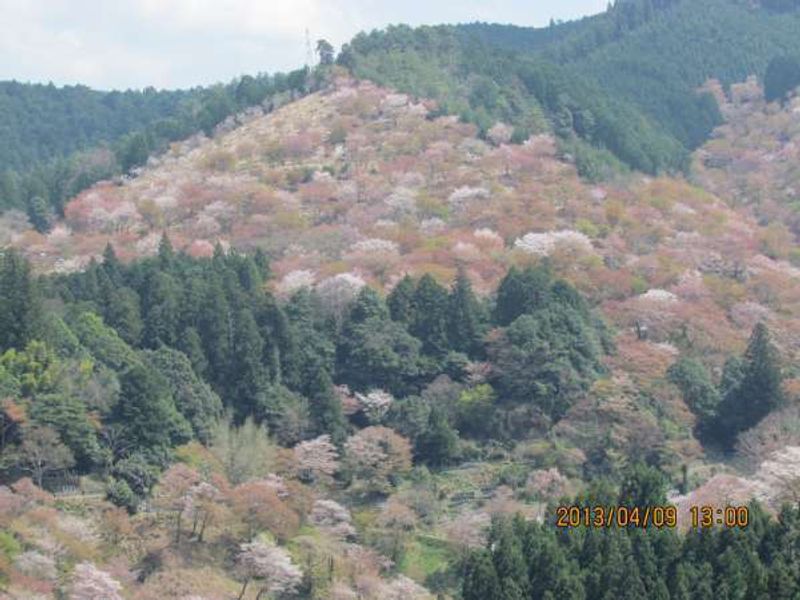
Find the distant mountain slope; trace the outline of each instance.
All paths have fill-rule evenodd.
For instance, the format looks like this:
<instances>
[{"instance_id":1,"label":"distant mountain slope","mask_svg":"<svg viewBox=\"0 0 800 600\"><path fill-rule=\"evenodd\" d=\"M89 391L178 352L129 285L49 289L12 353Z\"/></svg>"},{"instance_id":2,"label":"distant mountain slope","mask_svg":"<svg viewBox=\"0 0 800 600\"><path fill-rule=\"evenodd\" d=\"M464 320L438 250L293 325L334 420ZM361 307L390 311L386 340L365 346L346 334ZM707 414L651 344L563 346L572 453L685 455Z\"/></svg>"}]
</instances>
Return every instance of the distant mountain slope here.
<instances>
[{"instance_id":1,"label":"distant mountain slope","mask_svg":"<svg viewBox=\"0 0 800 600\"><path fill-rule=\"evenodd\" d=\"M733 205L750 207L762 222L769 223L773 233L768 251L783 258L791 256L794 262L800 265L800 255L794 245L800 226L800 98L794 97L783 106L765 101L762 90L754 80L746 84L733 85L727 94L721 89L717 90L727 122L715 131L714 137L696 153L694 170L698 182Z\"/></svg>"},{"instance_id":2,"label":"distant mountain slope","mask_svg":"<svg viewBox=\"0 0 800 600\"><path fill-rule=\"evenodd\" d=\"M762 77L770 60L781 54L800 54L800 14L792 1L768 8L737 0L619 0L604 13L574 22L538 29L478 23L451 27L409 29L401 26L358 36L343 52L340 61L352 67L357 75L442 101L443 110L459 115L487 130L496 119L512 123L520 132L541 129L544 122L563 139L578 158L583 175L597 175L604 170L596 164L606 150L631 167L650 173L688 169L687 153L703 144L722 119L713 98L695 91L709 78L716 78L728 85L752 75ZM586 153L586 143L600 150L601 154Z\"/></svg>"},{"instance_id":3,"label":"distant mountain slope","mask_svg":"<svg viewBox=\"0 0 800 600\"><path fill-rule=\"evenodd\" d=\"M600 177L615 165L614 157L634 168L651 173L681 170L688 166L688 153L677 140L645 118L641 111L627 101L607 94L602 86L578 74L575 69L562 67L533 55L528 57L492 47L454 27L444 26L413 29L397 25L385 31L359 35L343 49L338 61L352 70L355 75L417 95L437 99L442 113L459 115L466 121L475 123L484 134L499 120L514 126L514 139L523 140L531 133L555 131L564 142L570 153L577 156L580 173L591 178Z\"/></svg>"},{"instance_id":4,"label":"distant mountain slope","mask_svg":"<svg viewBox=\"0 0 800 600\"><path fill-rule=\"evenodd\" d=\"M59 157L106 142L112 142L130 131L143 128L158 120L176 116L187 102L200 100L202 90L186 91L158 91L150 89L144 91L102 92L82 86L57 87L53 85L29 84L12 81L0 82L0 133L3 142L0 146L0 163L5 169L26 170L33 164Z\"/></svg>"},{"instance_id":5,"label":"distant mountain slope","mask_svg":"<svg viewBox=\"0 0 800 600\"><path fill-rule=\"evenodd\" d=\"M61 87L13 82L0 82L0 211L12 208L24 209L38 229L46 230L61 211L66 200L95 182L130 170L145 163L149 155L163 151L170 142L187 138L200 131L211 133L213 128L233 113L260 103L275 94L304 92L308 83L306 68L287 74L246 76L227 84L181 91L157 91L151 88L142 91L100 92L83 86Z\"/></svg>"}]
</instances>

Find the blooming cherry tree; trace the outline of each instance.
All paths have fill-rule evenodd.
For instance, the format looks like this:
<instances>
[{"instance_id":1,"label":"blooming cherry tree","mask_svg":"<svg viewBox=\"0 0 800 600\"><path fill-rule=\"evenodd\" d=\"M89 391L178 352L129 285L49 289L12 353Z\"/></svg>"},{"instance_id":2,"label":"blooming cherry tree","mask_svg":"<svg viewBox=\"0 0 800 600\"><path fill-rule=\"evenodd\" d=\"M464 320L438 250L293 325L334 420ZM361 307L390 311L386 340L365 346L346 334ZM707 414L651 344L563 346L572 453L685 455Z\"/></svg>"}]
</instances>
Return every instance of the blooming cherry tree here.
<instances>
[{"instance_id":1,"label":"blooming cherry tree","mask_svg":"<svg viewBox=\"0 0 800 600\"><path fill-rule=\"evenodd\" d=\"M297 472L300 479L307 481L316 481L329 479L335 474L339 467L338 462L338 451L332 443L329 435L323 435L313 439L299 443L293 449Z\"/></svg>"},{"instance_id":2,"label":"blooming cherry tree","mask_svg":"<svg viewBox=\"0 0 800 600\"><path fill-rule=\"evenodd\" d=\"M275 545L258 541L256 542L241 544L237 560L244 576L244 583L238 599L243 597L251 580L259 580L262 584L259 598L263 593L272 594L292 593L298 587L302 580L303 573L292 561L290 555L283 549Z\"/></svg>"},{"instance_id":3,"label":"blooming cherry tree","mask_svg":"<svg viewBox=\"0 0 800 600\"><path fill-rule=\"evenodd\" d=\"M120 592L122 588L121 584L115 580L107 573L99 569L93 564L89 562L83 562L76 566L73 574L71 591L69 596L70 600L122 600L123 598Z\"/></svg>"}]
</instances>

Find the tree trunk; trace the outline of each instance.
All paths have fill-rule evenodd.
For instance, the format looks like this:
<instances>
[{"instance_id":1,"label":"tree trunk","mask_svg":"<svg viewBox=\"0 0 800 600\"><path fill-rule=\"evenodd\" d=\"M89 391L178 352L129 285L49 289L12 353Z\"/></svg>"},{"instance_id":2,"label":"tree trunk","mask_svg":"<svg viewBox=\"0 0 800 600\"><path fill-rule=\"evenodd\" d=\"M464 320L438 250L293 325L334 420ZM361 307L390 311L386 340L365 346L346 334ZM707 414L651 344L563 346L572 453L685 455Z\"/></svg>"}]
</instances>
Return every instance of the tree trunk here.
<instances>
[{"instance_id":1,"label":"tree trunk","mask_svg":"<svg viewBox=\"0 0 800 600\"><path fill-rule=\"evenodd\" d=\"M237 599L237 600L241 600L243 598L249 583L249 579L245 579L243 586Z\"/></svg>"},{"instance_id":2,"label":"tree trunk","mask_svg":"<svg viewBox=\"0 0 800 600\"><path fill-rule=\"evenodd\" d=\"M200 530L198 537L198 541L202 543L203 541L204 534L207 524L209 520L209 516L208 513L205 513L202 522Z\"/></svg>"},{"instance_id":3,"label":"tree trunk","mask_svg":"<svg viewBox=\"0 0 800 600\"><path fill-rule=\"evenodd\" d=\"M181 531L181 527L182 511L177 512L176 534L176 543L179 543L180 539Z\"/></svg>"}]
</instances>

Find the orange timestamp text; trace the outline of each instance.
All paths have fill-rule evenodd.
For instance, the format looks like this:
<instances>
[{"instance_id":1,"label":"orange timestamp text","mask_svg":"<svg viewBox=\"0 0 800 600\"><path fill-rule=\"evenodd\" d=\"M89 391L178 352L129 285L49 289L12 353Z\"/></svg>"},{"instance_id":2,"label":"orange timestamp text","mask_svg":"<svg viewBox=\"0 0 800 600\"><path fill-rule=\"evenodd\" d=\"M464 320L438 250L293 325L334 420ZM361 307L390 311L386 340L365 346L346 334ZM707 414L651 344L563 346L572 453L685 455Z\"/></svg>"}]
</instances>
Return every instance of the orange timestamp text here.
<instances>
[{"instance_id":1,"label":"orange timestamp text","mask_svg":"<svg viewBox=\"0 0 800 600\"><path fill-rule=\"evenodd\" d=\"M631 527L644 529L651 528L659 529L666 528L676 528L678 524L678 512L676 506L636 506L632 507L616 505L606 506L559 506L556 510L556 526L560 528L627 528Z\"/></svg>"}]
</instances>

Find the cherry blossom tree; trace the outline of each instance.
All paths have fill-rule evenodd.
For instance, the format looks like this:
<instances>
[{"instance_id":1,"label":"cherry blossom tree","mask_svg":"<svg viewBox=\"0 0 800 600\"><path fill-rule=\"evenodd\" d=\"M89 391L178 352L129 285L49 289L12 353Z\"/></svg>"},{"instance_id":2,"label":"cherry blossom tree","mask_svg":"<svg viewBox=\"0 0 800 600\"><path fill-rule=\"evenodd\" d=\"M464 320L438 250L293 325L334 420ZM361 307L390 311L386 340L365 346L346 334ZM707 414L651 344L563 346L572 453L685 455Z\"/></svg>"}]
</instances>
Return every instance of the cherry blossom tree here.
<instances>
[{"instance_id":1,"label":"cherry blossom tree","mask_svg":"<svg viewBox=\"0 0 800 600\"><path fill-rule=\"evenodd\" d=\"M496 146L500 146L504 144L508 144L511 140L513 133L513 128L510 126L500 122L498 122L488 130L487 135L488 139Z\"/></svg>"},{"instance_id":2,"label":"cherry blossom tree","mask_svg":"<svg viewBox=\"0 0 800 600\"><path fill-rule=\"evenodd\" d=\"M356 393L356 398L360 405L361 410L371 423L377 423L385 416L394 401L394 397L388 392L381 390L373 390L366 394Z\"/></svg>"},{"instance_id":3,"label":"cherry blossom tree","mask_svg":"<svg viewBox=\"0 0 800 600\"><path fill-rule=\"evenodd\" d=\"M299 525L299 516L279 497L279 489L269 480L260 480L240 484L231 491L231 501L233 512L245 525L247 529L247 538L251 539L261 530L268 530L280 539L288 539L296 530Z\"/></svg>"},{"instance_id":4,"label":"cherry blossom tree","mask_svg":"<svg viewBox=\"0 0 800 600\"><path fill-rule=\"evenodd\" d=\"M411 465L411 451L409 441L396 433L390 428L375 426L364 429L349 438L345 444L347 461L355 479L364 482L369 490L376 491L386 491L390 486L389 476L402 473L410 469Z\"/></svg>"},{"instance_id":5,"label":"cherry blossom tree","mask_svg":"<svg viewBox=\"0 0 800 600\"><path fill-rule=\"evenodd\" d=\"M262 542L252 542L241 545L237 560L244 577L244 583L238 598L243 598L250 581L256 580L262 583L256 599L261 599L265 595L292 593L302 581L303 573L293 562L289 554L283 549L277 546Z\"/></svg>"},{"instance_id":6,"label":"cherry blossom tree","mask_svg":"<svg viewBox=\"0 0 800 600\"><path fill-rule=\"evenodd\" d=\"M156 495L156 501L159 506L173 513L175 517L175 541L179 543L182 531L182 518L191 507L190 490L201 481L200 475L194 470L182 463L176 463L165 472L160 481Z\"/></svg>"},{"instance_id":7,"label":"cherry blossom tree","mask_svg":"<svg viewBox=\"0 0 800 600\"><path fill-rule=\"evenodd\" d=\"M340 539L346 539L354 537L356 532L352 524L352 518L348 509L333 500L322 499L315 502L310 515L310 520L313 524Z\"/></svg>"},{"instance_id":8,"label":"cherry blossom tree","mask_svg":"<svg viewBox=\"0 0 800 600\"><path fill-rule=\"evenodd\" d=\"M296 445L293 450L297 474L302 481L310 482L329 481L339 468L338 459L338 451L332 443L329 435L323 435L314 439L302 442Z\"/></svg>"},{"instance_id":9,"label":"cherry blossom tree","mask_svg":"<svg viewBox=\"0 0 800 600\"><path fill-rule=\"evenodd\" d=\"M84 562L76 565L72 579L72 587L69 596L70 600L123 600L121 593L122 586L107 573L99 569L93 564L89 562Z\"/></svg>"}]
</instances>

